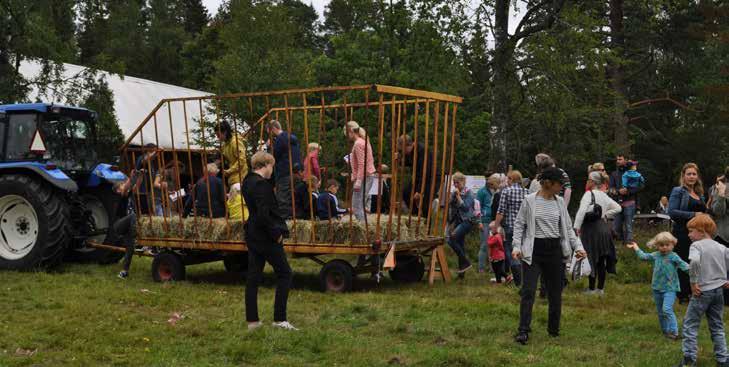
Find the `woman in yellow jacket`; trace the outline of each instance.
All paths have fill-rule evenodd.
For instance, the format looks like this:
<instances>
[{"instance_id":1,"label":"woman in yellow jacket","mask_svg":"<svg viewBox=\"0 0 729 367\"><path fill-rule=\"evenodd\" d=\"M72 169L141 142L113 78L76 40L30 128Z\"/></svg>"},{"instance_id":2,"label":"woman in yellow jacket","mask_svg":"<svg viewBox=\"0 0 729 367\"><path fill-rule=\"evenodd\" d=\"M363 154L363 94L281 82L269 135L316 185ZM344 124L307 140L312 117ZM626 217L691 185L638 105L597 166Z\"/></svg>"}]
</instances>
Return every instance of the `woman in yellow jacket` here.
<instances>
[{"instance_id":1,"label":"woman in yellow jacket","mask_svg":"<svg viewBox=\"0 0 729 367\"><path fill-rule=\"evenodd\" d=\"M235 186L240 187L239 185L248 173L248 168L246 151L246 143L244 138L238 134L234 132L229 122L222 120L216 130L217 137L222 143L221 153L227 164L226 168L223 173L226 178L227 186L229 190ZM242 219L247 217L248 212L241 195L238 193L231 192L227 204L230 219Z\"/></svg>"}]
</instances>

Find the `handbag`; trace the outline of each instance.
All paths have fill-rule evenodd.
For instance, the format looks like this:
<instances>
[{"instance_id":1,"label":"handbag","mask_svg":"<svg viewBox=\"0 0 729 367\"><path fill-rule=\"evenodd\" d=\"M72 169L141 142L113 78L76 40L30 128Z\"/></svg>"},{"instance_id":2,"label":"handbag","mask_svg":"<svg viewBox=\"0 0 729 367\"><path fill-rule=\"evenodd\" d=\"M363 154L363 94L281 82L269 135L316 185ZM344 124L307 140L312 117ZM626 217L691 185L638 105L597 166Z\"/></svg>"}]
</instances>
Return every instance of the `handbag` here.
<instances>
[{"instance_id":1,"label":"handbag","mask_svg":"<svg viewBox=\"0 0 729 367\"><path fill-rule=\"evenodd\" d=\"M592 272L592 270L589 261L586 257L581 259L577 259L577 257L573 254L570 264L570 267L568 271L571 276L571 280L574 282L578 281L582 277L589 276Z\"/></svg>"},{"instance_id":2,"label":"handbag","mask_svg":"<svg viewBox=\"0 0 729 367\"><path fill-rule=\"evenodd\" d=\"M586 213L585 214L584 218L584 222L589 223L591 223L600 220L602 217L602 207L598 204L597 203L596 205L594 192L591 191L592 198L591 199L591 203L593 206L592 210Z\"/></svg>"}]
</instances>

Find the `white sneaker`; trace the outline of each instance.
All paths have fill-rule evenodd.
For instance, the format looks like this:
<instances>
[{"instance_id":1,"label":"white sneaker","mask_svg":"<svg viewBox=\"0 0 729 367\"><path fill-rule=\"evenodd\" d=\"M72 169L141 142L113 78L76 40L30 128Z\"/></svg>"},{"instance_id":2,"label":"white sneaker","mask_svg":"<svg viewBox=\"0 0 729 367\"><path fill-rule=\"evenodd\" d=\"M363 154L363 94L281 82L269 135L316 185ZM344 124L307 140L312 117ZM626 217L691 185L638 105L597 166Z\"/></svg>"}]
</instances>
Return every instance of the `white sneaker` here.
<instances>
[{"instance_id":1,"label":"white sneaker","mask_svg":"<svg viewBox=\"0 0 729 367\"><path fill-rule=\"evenodd\" d=\"M288 330L294 331L298 331L299 329L295 327L287 321L283 321L281 322L274 322L273 321L272 326L283 329Z\"/></svg>"},{"instance_id":2,"label":"white sneaker","mask_svg":"<svg viewBox=\"0 0 729 367\"><path fill-rule=\"evenodd\" d=\"M264 325L259 321L256 322L254 322L248 323L248 331L252 331Z\"/></svg>"},{"instance_id":3,"label":"white sneaker","mask_svg":"<svg viewBox=\"0 0 729 367\"><path fill-rule=\"evenodd\" d=\"M595 291L595 295L596 294L600 296L604 296L605 293L603 289L598 289Z\"/></svg>"},{"instance_id":4,"label":"white sneaker","mask_svg":"<svg viewBox=\"0 0 729 367\"><path fill-rule=\"evenodd\" d=\"M496 283L497 281L497 279L495 278L490 278L490 283Z\"/></svg>"},{"instance_id":5,"label":"white sneaker","mask_svg":"<svg viewBox=\"0 0 729 367\"><path fill-rule=\"evenodd\" d=\"M597 290L594 290L588 289L584 291L584 294L587 295L592 295L597 294Z\"/></svg>"}]
</instances>

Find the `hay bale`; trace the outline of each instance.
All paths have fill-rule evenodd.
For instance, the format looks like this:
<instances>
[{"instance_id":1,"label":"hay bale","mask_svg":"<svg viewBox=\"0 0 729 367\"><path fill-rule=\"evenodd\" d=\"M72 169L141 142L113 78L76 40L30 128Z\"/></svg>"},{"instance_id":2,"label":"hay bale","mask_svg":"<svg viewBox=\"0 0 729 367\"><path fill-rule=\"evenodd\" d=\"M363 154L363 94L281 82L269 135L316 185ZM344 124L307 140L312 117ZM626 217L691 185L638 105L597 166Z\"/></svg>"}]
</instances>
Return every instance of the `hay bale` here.
<instances>
[{"instance_id":1,"label":"hay bale","mask_svg":"<svg viewBox=\"0 0 729 367\"><path fill-rule=\"evenodd\" d=\"M144 238L175 238L196 241L241 241L244 237L243 221L218 218L210 220L209 218L149 217L142 216L138 221L138 236ZM290 240L300 243L307 243L312 240L312 228L316 239L312 243L321 244L334 244L354 246L368 246L377 236L377 214L369 214L366 227L364 221L352 220L350 229L349 215L340 220L324 221L296 220L296 227L293 220L286 221L291 233ZM420 230L416 229L417 217L412 217L410 226L407 225L408 217L405 215L400 218L400 230L398 238L398 219L396 215L392 217L391 237L388 237L388 229L389 215L384 214L380 216L379 237L385 241L389 239L404 241L411 241L426 238L425 218L421 218Z\"/></svg>"}]
</instances>

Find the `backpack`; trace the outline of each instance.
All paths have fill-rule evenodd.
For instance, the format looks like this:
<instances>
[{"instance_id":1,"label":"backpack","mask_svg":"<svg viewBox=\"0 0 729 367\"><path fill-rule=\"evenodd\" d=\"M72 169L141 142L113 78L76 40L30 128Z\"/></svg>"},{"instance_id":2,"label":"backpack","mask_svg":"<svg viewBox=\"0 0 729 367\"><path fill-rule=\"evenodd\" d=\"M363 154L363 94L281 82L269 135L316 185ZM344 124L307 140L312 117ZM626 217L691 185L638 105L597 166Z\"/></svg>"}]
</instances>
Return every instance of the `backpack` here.
<instances>
[{"instance_id":1,"label":"backpack","mask_svg":"<svg viewBox=\"0 0 729 367\"><path fill-rule=\"evenodd\" d=\"M596 204L595 200L595 196L593 191L590 191L592 197L591 198L591 203L593 206L592 210L585 213L584 220L585 223L590 223L595 222L601 219L602 217L602 207L598 204Z\"/></svg>"}]
</instances>

